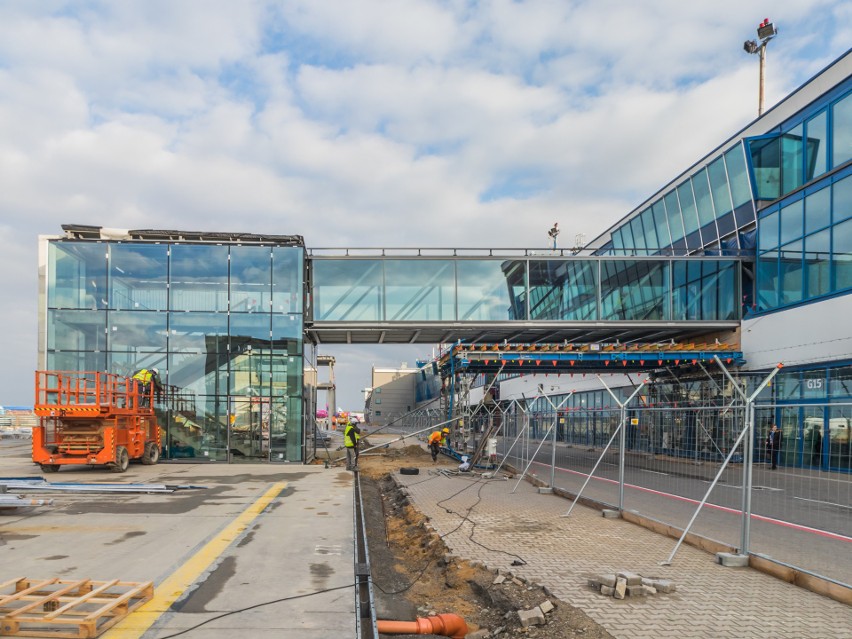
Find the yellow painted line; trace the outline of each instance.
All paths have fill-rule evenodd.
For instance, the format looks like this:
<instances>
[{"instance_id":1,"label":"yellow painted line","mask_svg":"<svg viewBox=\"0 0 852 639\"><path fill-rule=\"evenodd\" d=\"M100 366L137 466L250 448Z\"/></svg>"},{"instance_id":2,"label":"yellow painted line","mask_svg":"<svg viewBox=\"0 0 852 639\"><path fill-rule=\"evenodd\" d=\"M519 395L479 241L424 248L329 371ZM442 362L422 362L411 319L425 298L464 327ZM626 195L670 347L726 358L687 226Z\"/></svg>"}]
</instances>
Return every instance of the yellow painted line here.
<instances>
[{"instance_id":1,"label":"yellow painted line","mask_svg":"<svg viewBox=\"0 0 852 639\"><path fill-rule=\"evenodd\" d=\"M153 598L103 635L103 639L139 639L201 575L248 527L263 511L287 486L287 482L277 482L210 541L160 584L155 587Z\"/></svg>"}]
</instances>

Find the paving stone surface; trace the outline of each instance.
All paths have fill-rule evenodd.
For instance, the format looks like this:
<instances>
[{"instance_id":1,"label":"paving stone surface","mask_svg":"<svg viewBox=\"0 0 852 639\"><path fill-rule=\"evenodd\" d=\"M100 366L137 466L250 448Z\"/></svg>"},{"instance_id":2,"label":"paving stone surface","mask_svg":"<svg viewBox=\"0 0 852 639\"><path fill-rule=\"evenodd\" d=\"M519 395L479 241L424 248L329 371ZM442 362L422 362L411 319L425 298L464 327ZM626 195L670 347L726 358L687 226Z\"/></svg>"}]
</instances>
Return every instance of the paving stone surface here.
<instances>
[{"instance_id":1,"label":"paving stone surface","mask_svg":"<svg viewBox=\"0 0 852 639\"><path fill-rule=\"evenodd\" d=\"M572 502L550 494L539 494L532 485L522 481L514 493L515 481L483 480L467 476L448 477L438 474L414 476L396 476L409 490L415 506L428 517L453 553L514 574L547 587L556 597L583 610L615 636L633 639L667 637L852 639L852 607L781 581L750 568L727 568L717 564L714 555L682 544L671 566L658 565L671 554L675 541L619 519L606 519L597 511L577 505L568 518L563 517ZM650 578L671 580L676 586L676 592L621 600L603 596L586 585L589 578L602 574L629 571ZM521 559L526 565L511 565Z\"/></svg>"}]
</instances>

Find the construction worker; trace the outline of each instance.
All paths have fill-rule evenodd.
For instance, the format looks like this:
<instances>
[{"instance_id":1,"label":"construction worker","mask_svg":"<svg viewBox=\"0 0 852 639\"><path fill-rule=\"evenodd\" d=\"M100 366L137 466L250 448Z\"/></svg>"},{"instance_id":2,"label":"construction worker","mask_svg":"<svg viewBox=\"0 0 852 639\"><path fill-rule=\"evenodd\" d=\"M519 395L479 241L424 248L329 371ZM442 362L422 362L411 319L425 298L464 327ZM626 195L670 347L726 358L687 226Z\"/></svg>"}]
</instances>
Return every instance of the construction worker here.
<instances>
[{"instance_id":1,"label":"construction worker","mask_svg":"<svg viewBox=\"0 0 852 639\"><path fill-rule=\"evenodd\" d=\"M440 431L436 431L431 434L428 440L429 445L433 462L436 462L440 446L447 446L446 438L450 433L449 428L444 428Z\"/></svg>"},{"instance_id":2,"label":"construction worker","mask_svg":"<svg viewBox=\"0 0 852 639\"><path fill-rule=\"evenodd\" d=\"M358 471L359 442L361 431L359 427L351 422L347 416L344 423L344 443L346 451L347 465L347 470Z\"/></svg>"},{"instance_id":3,"label":"construction worker","mask_svg":"<svg viewBox=\"0 0 852 639\"><path fill-rule=\"evenodd\" d=\"M155 367L150 369L144 368L137 371L131 378L136 380L140 387L140 391L142 395L142 405L150 405L150 393L152 386L159 398L162 389L162 385L159 374L159 370Z\"/></svg>"}]
</instances>

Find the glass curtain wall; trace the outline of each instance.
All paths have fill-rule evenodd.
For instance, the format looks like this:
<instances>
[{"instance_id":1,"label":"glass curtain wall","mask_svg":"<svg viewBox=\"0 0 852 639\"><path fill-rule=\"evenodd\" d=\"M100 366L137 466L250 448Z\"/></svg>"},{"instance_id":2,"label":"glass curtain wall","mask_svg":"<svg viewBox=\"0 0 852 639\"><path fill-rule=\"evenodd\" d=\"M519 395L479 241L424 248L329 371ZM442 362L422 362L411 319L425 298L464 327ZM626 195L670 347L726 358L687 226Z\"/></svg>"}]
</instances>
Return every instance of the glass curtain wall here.
<instances>
[{"instance_id":1,"label":"glass curtain wall","mask_svg":"<svg viewBox=\"0 0 852 639\"><path fill-rule=\"evenodd\" d=\"M385 322L408 321L480 322L520 320L557 321L619 320L638 321L670 319L704 321L738 319L740 311L740 286L737 262L730 260L639 259L629 260L606 259L492 260L470 259L408 259L314 258L312 263L314 316L316 322Z\"/></svg>"},{"instance_id":2,"label":"glass curtain wall","mask_svg":"<svg viewBox=\"0 0 852 639\"><path fill-rule=\"evenodd\" d=\"M158 407L166 458L200 458L222 461L260 460L301 461L303 457L302 394L302 290L304 253L303 248L251 245L81 241L50 241L48 251L47 328L47 368L55 370L96 370L131 376L137 369L157 367L168 390Z\"/></svg>"},{"instance_id":3,"label":"glass curtain wall","mask_svg":"<svg viewBox=\"0 0 852 639\"><path fill-rule=\"evenodd\" d=\"M760 215L758 234L757 297L755 312L769 311L846 291L852 288L852 169L836 174L830 178L808 187L768 208Z\"/></svg>"}]
</instances>

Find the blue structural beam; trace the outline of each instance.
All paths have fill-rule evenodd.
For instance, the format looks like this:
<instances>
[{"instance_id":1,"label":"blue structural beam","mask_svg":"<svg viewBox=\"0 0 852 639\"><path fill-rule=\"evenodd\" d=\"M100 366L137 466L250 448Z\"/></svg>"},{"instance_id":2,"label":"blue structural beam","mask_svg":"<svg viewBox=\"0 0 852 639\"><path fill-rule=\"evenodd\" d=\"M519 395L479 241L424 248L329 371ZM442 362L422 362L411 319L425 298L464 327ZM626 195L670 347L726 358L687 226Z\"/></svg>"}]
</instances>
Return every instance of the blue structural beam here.
<instances>
[{"instance_id":1,"label":"blue structural beam","mask_svg":"<svg viewBox=\"0 0 852 639\"><path fill-rule=\"evenodd\" d=\"M461 372L470 373L495 373L501 370L505 373L524 373L528 374L557 372L646 371L667 367L691 367L713 362L716 356L728 365L738 367L745 363L742 352L729 348L708 346L709 348L694 349L677 346L668 349L662 348L654 350L646 346L643 351L638 348L620 349L608 347L597 350L555 350L472 350L464 345L455 345L440 358L440 367L443 376Z\"/></svg>"}]
</instances>

